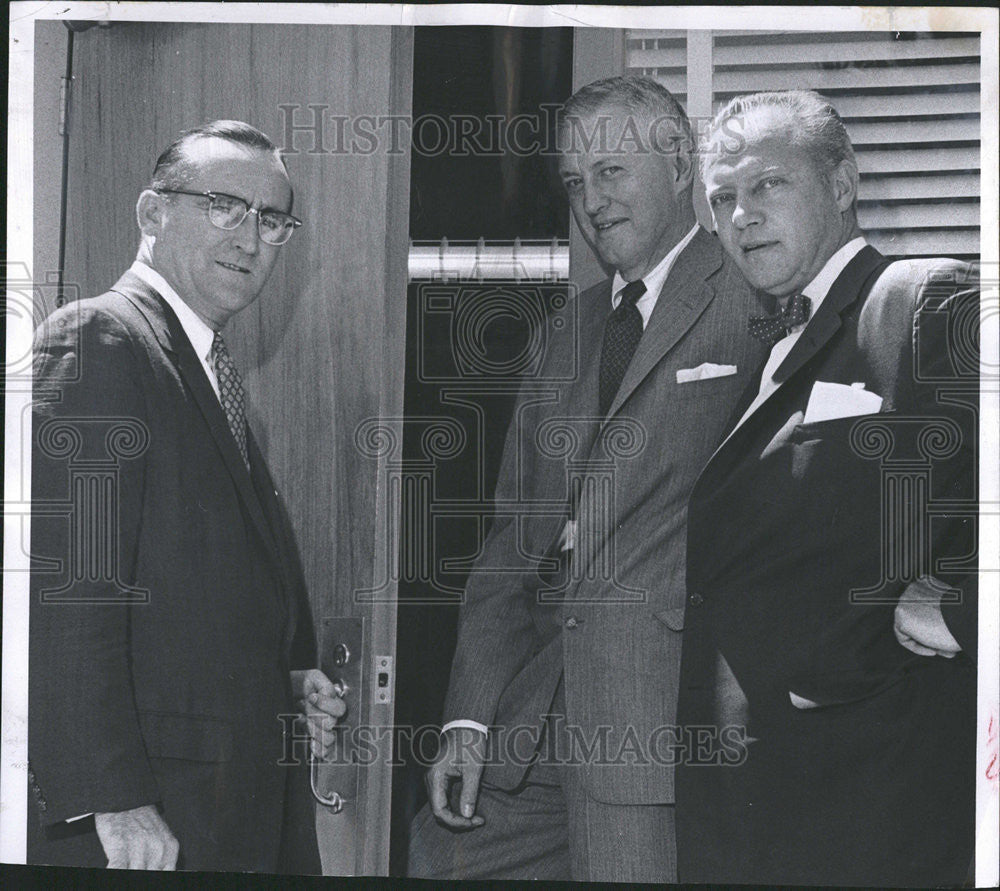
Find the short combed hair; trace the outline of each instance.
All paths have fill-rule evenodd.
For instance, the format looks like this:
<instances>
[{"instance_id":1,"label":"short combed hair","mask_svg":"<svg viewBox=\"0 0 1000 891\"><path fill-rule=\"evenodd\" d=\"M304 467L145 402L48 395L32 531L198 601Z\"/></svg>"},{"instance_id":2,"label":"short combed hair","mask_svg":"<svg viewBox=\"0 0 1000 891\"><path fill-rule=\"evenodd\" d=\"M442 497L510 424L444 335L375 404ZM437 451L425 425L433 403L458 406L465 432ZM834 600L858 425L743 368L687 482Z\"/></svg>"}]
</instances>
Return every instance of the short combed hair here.
<instances>
[{"instance_id":1,"label":"short combed hair","mask_svg":"<svg viewBox=\"0 0 1000 891\"><path fill-rule=\"evenodd\" d=\"M649 76L625 75L602 79L583 86L566 101L558 118L560 127L568 126L569 120L585 118L608 106L618 105L645 121L670 120L676 125L676 135L673 140L677 146L676 150L694 152L695 143L690 122L682 106L666 88Z\"/></svg>"},{"instance_id":2,"label":"short combed hair","mask_svg":"<svg viewBox=\"0 0 1000 891\"><path fill-rule=\"evenodd\" d=\"M741 137L750 135L745 125L733 127L733 122L739 123L755 112L771 109L786 112L790 122L789 134L792 143L805 148L824 171L829 171L845 160L857 165L853 147L842 119L830 103L815 91L792 90L754 93L735 97L716 114L701 145L700 156L701 173L704 180L707 166L717 152L726 150L717 146L716 136L721 132L738 143Z\"/></svg>"},{"instance_id":3,"label":"short combed hair","mask_svg":"<svg viewBox=\"0 0 1000 891\"><path fill-rule=\"evenodd\" d=\"M189 162L185 152L188 147L197 140L207 138L218 138L240 145L272 154L288 169L279 149L265 133L244 122L233 120L215 120L184 132L160 154L156 162L149 188L154 190L174 187L183 183Z\"/></svg>"}]
</instances>

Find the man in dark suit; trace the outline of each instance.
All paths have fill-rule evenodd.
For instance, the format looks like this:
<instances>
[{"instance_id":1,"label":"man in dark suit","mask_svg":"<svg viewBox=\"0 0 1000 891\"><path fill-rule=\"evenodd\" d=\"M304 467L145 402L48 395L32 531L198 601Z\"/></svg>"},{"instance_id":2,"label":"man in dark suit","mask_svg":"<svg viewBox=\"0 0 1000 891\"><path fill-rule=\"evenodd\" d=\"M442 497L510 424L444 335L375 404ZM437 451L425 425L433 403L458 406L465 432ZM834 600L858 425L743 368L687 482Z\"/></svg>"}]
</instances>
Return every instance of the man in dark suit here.
<instances>
[{"instance_id":1,"label":"man in dark suit","mask_svg":"<svg viewBox=\"0 0 1000 891\"><path fill-rule=\"evenodd\" d=\"M32 573L29 760L40 824L29 826L29 862L126 868L319 872L318 855L304 765L307 752L293 743L295 713L306 712L314 749L325 752L335 720L345 711L338 689L313 665L312 628L295 546L264 461L245 420L241 379L220 333L231 316L254 302L298 221L291 216L292 190L283 161L268 137L243 122L218 121L184 134L162 154L136 208L141 240L136 261L108 293L55 311L37 331L34 372Z\"/></svg>"},{"instance_id":2,"label":"man in dark suit","mask_svg":"<svg viewBox=\"0 0 1000 891\"><path fill-rule=\"evenodd\" d=\"M950 259L887 260L866 243L857 223L858 166L842 120L815 92L788 92L737 97L716 117L703 150L704 183L721 242L752 283L777 300L774 315L751 319L750 328L771 345L771 355L734 414L735 427L712 456L693 489L689 509L687 578L689 605L684 634L679 719L686 726L746 727L750 742L744 757L686 764L678 773L678 844L681 881L888 885L955 885L968 877L974 833L976 591L975 533L978 390L978 287L973 269Z\"/></svg>"},{"instance_id":3,"label":"man in dark suit","mask_svg":"<svg viewBox=\"0 0 1000 891\"><path fill-rule=\"evenodd\" d=\"M674 721L683 624L686 501L695 477L717 441L738 395L763 357L763 346L749 336L741 319L756 308L756 298L713 236L697 225L692 204L693 148L688 118L667 90L649 78L617 77L587 85L570 98L562 115L560 169L576 223L595 252L616 274L576 297L578 325L546 331L547 352L538 381L525 384L510 428L496 494L499 509L466 588L446 706L441 752L428 777L430 805L415 817L411 842L411 876L671 881L675 878L673 803Z\"/></svg>"}]
</instances>

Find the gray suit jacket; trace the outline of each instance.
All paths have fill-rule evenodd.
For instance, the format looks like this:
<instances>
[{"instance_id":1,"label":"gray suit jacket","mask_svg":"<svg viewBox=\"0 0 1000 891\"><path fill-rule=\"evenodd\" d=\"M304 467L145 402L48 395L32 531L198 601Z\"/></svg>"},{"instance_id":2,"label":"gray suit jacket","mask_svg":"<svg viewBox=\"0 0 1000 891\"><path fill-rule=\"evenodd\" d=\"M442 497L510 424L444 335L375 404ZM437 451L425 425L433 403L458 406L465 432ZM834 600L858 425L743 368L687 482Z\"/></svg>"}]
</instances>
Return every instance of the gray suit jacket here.
<instances>
[{"instance_id":1,"label":"gray suit jacket","mask_svg":"<svg viewBox=\"0 0 1000 891\"><path fill-rule=\"evenodd\" d=\"M508 436L496 492L497 516L468 581L444 719L472 719L494 726L495 764L487 766L483 781L511 789L523 779L532 750L532 733L517 728L537 729L552 705L560 679L564 679L566 738L580 743L558 756L584 762L584 781L591 796L612 803L659 803L673 801L674 725L685 601L685 535L687 498L698 474L720 439L737 398L764 359L764 346L747 335L747 315L759 309L758 299L710 233L701 230L675 262L606 420L598 417L598 373L604 323L611 310L609 280L578 296L577 327L548 332L542 374L524 386ZM559 562L559 540L570 513L580 522L569 574L552 573ZM736 367L736 373L678 384L677 372L706 362Z\"/></svg>"}]
</instances>

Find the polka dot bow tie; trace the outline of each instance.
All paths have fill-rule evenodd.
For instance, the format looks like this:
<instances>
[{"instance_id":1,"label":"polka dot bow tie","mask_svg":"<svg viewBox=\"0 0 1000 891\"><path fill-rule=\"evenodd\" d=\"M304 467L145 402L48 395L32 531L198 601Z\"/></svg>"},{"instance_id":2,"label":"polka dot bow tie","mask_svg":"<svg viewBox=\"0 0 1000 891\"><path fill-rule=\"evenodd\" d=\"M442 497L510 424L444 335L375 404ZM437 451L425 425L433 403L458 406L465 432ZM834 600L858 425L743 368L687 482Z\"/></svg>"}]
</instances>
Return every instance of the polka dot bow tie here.
<instances>
[{"instance_id":1,"label":"polka dot bow tie","mask_svg":"<svg viewBox=\"0 0 1000 891\"><path fill-rule=\"evenodd\" d=\"M809 319L811 311L811 302L809 297L801 294L796 294L790 298L784 308L772 316L753 316L749 318L748 330L752 336L768 344L772 345L787 335L792 328L805 324Z\"/></svg>"}]
</instances>

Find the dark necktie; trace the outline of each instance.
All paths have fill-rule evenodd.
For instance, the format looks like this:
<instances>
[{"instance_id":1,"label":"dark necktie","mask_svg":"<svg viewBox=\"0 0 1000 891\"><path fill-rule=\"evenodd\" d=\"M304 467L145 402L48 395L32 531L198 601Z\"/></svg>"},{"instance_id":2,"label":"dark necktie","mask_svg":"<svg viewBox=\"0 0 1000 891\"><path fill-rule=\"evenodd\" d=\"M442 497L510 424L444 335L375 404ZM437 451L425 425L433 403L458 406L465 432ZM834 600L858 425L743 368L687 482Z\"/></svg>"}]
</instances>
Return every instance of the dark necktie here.
<instances>
[{"instance_id":1,"label":"dark necktie","mask_svg":"<svg viewBox=\"0 0 1000 891\"><path fill-rule=\"evenodd\" d=\"M806 323L809 319L811 311L811 299L803 294L796 294L789 299L783 309L771 316L750 316L748 326L749 332L752 336L771 346L786 336L792 328Z\"/></svg>"},{"instance_id":2,"label":"dark necktie","mask_svg":"<svg viewBox=\"0 0 1000 891\"><path fill-rule=\"evenodd\" d=\"M216 332L212 344L211 355L219 389L220 401L230 428L245 464L249 468L247 445L247 432L243 386L240 375L220 333Z\"/></svg>"},{"instance_id":3,"label":"dark necktie","mask_svg":"<svg viewBox=\"0 0 1000 891\"><path fill-rule=\"evenodd\" d=\"M643 332L642 316L635 304L647 289L641 279L626 285L622 292L621 300L617 308L611 313L606 322L600 362L599 389L599 409L602 417L606 417Z\"/></svg>"}]
</instances>

